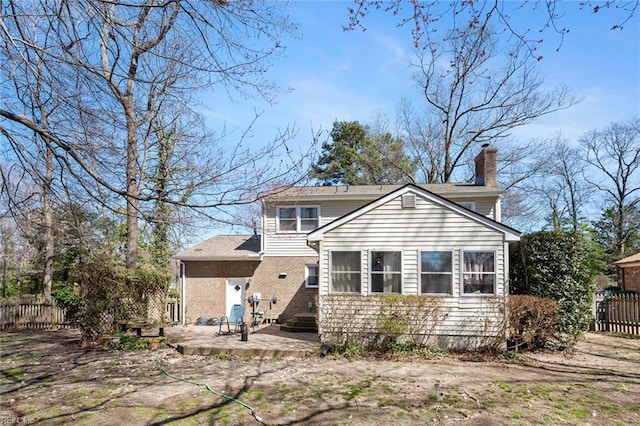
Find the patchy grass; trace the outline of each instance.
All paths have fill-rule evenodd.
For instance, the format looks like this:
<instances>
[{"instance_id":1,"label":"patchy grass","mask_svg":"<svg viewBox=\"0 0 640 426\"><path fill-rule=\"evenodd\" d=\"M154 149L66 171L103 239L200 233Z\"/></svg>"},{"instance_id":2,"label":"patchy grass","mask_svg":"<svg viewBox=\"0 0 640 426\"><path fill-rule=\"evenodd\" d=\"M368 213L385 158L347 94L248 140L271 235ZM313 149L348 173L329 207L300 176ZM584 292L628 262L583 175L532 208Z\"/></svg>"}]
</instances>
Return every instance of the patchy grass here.
<instances>
[{"instance_id":1,"label":"patchy grass","mask_svg":"<svg viewBox=\"0 0 640 426\"><path fill-rule=\"evenodd\" d=\"M583 345L578 348L579 357L569 354L540 354L501 358L448 355L425 358L408 357L402 354L395 358L381 358L337 354L307 359L254 359L225 356L182 356L170 350L161 350L153 361L148 353L115 351L86 352L68 345L55 346L49 333L46 346L37 332L27 337L12 333L22 341L20 356L9 355L4 348L7 340L3 334L0 357L3 361L0 380L3 391L0 408L1 416L26 416L41 424L103 424L120 417L133 426L154 423L178 425L220 424L224 425L255 424L250 408L210 392L204 388L165 376L154 367L155 362L178 376L209 384L212 389L234 397L251 407L269 424L335 424L357 426L375 424L433 424L471 421L480 424L550 425L563 424L640 424L640 380L636 363L640 340L614 340L611 346L605 345L599 335L597 345ZM16 341L8 340L9 347L16 348Z\"/></svg>"}]
</instances>

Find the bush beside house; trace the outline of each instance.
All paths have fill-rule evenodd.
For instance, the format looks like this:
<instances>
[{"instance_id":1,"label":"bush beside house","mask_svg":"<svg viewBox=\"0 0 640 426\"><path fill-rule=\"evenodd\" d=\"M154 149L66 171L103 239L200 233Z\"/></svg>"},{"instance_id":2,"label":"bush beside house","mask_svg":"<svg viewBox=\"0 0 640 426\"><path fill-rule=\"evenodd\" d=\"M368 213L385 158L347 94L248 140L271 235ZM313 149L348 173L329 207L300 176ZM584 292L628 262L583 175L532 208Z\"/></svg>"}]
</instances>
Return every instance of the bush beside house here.
<instances>
[{"instance_id":1,"label":"bush beside house","mask_svg":"<svg viewBox=\"0 0 640 426\"><path fill-rule=\"evenodd\" d=\"M557 338L564 344L572 345L581 334L586 331L592 318L592 307L594 288L592 281L593 273L589 265L589 246L585 238L580 234L559 232L539 232L522 237L520 241L510 246L510 260L511 294L532 295L554 300L559 305L558 314Z\"/></svg>"}]
</instances>

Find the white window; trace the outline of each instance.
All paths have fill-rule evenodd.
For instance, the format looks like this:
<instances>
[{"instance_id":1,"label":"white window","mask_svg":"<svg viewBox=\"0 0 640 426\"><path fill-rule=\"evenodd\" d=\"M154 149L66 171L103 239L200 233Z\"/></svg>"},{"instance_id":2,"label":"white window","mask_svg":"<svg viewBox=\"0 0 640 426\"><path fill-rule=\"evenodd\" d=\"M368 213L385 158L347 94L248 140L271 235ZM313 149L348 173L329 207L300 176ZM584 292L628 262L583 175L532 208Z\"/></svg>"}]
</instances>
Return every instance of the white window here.
<instances>
[{"instance_id":1,"label":"white window","mask_svg":"<svg viewBox=\"0 0 640 426\"><path fill-rule=\"evenodd\" d=\"M305 287L310 288L318 288L319 284L319 266L316 262L316 264L309 264L305 265Z\"/></svg>"},{"instance_id":2,"label":"white window","mask_svg":"<svg viewBox=\"0 0 640 426\"><path fill-rule=\"evenodd\" d=\"M402 285L402 259L401 252L397 251L372 251L370 254L370 288L372 293L401 293Z\"/></svg>"},{"instance_id":3,"label":"white window","mask_svg":"<svg viewBox=\"0 0 640 426\"><path fill-rule=\"evenodd\" d=\"M420 290L421 294L452 294L453 278L453 255L451 251L422 251L420 254Z\"/></svg>"},{"instance_id":4,"label":"white window","mask_svg":"<svg viewBox=\"0 0 640 426\"><path fill-rule=\"evenodd\" d=\"M330 284L332 292L344 292L361 293L361 256L359 251L332 251L330 254L330 274L331 282Z\"/></svg>"},{"instance_id":5,"label":"white window","mask_svg":"<svg viewBox=\"0 0 640 426\"><path fill-rule=\"evenodd\" d=\"M277 208L277 232L308 232L317 229L319 226L319 207L315 206L285 206Z\"/></svg>"},{"instance_id":6,"label":"white window","mask_svg":"<svg viewBox=\"0 0 640 426\"><path fill-rule=\"evenodd\" d=\"M463 290L463 294L495 294L496 290L496 268L495 264L496 254L494 251L463 251L462 256Z\"/></svg>"},{"instance_id":7,"label":"white window","mask_svg":"<svg viewBox=\"0 0 640 426\"><path fill-rule=\"evenodd\" d=\"M299 219L300 217L299 230L302 231L313 231L319 227L319 207L299 207Z\"/></svg>"},{"instance_id":8,"label":"white window","mask_svg":"<svg viewBox=\"0 0 640 426\"><path fill-rule=\"evenodd\" d=\"M459 202L458 204L463 207L470 210L475 211L476 209L476 207L475 202Z\"/></svg>"}]
</instances>

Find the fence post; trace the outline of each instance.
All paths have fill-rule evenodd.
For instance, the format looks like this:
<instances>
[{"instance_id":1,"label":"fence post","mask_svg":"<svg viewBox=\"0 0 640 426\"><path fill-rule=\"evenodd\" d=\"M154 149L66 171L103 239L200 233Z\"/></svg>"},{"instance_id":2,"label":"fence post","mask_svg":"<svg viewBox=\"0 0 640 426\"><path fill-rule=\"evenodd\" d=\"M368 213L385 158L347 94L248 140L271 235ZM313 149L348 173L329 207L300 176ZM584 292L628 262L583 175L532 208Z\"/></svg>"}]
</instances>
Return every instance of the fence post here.
<instances>
[{"instance_id":1,"label":"fence post","mask_svg":"<svg viewBox=\"0 0 640 426\"><path fill-rule=\"evenodd\" d=\"M52 329L57 329L57 304L55 301L55 299L51 299L51 326Z\"/></svg>"}]
</instances>

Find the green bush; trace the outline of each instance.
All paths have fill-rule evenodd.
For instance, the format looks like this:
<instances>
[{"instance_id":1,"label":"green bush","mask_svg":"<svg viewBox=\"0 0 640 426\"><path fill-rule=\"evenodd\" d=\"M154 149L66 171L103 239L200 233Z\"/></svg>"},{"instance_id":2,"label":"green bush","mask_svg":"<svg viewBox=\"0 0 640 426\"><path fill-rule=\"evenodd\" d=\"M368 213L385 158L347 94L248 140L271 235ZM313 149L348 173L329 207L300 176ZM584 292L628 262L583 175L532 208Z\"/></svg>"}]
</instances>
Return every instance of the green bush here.
<instances>
[{"instance_id":1,"label":"green bush","mask_svg":"<svg viewBox=\"0 0 640 426\"><path fill-rule=\"evenodd\" d=\"M76 322L76 316L78 312L80 304L80 299L72 287L68 286L67 287L63 287L52 292L52 296L58 305L59 306L66 310L66 320L72 322Z\"/></svg>"},{"instance_id":2,"label":"green bush","mask_svg":"<svg viewBox=\"0 0 640 426\"><path fill-rule=\"evenodd\" d=\"M588 241L581 234L560 232L539 232L522 237L521 242L511 245L510 258L511 294L531 295L553 300L558 303L558 336L564 344L572 345L587 328L592 318L591 312L594 289L592 282L592 270L589 266L590 253Z\"/></svg>"}]
</instances>

